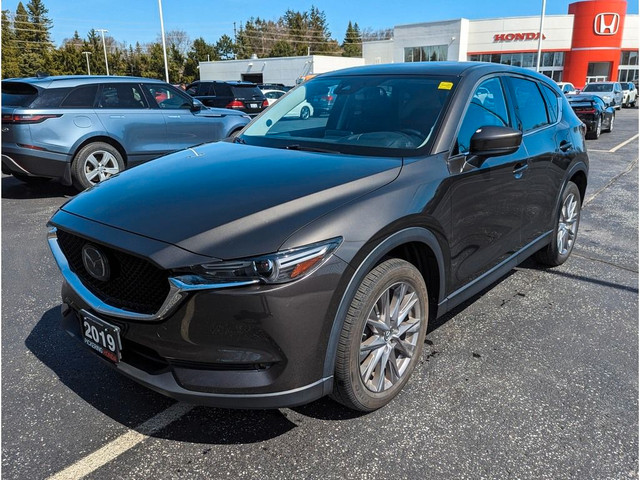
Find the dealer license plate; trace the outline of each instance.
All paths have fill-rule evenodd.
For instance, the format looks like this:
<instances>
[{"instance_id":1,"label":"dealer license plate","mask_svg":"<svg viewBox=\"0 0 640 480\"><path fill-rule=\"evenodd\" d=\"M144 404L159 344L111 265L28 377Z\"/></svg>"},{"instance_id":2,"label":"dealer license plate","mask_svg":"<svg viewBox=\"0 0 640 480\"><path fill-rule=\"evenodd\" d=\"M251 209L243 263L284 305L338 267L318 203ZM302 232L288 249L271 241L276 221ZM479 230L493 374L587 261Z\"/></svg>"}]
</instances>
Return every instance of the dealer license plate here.
<instances>
[{"instance_id":1,"label":"dealer license plate","mask_svg":"<svg viewBox=\"0 0 640 480\"><path fill-rule=\"evenodd\" d=\"M82 336L84 343L104 357L113 362L118 363L121 357L121 351L120 328L109 323L85 311L81 311L81 322Z\"/></svg>"}]
</instances>

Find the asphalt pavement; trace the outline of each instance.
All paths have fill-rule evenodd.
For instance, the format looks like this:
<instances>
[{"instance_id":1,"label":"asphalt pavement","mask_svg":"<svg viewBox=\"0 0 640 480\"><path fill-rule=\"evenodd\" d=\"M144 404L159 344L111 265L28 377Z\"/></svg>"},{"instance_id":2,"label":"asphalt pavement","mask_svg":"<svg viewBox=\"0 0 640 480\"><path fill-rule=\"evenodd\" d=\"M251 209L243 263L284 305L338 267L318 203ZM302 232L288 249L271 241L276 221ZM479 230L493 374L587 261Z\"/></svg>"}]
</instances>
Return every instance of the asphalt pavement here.
<instances>
[{"instance_id":1,"label":"asphalt pavement","mask_svg":"<svg viewBox=\"0 0 640 480\"><path fill-rule=\"evenodd\" d=\"M557 269L541 269L531 259L430 327L422 360L403 392L387 407L366 415L354 413L326 398L298 408L267 411L239 411L208 408L178 403L150 391L111 370L59 328L60 275L46 244L46 221L75 191L53 182L33 189L8 176L2 175L2 477L6 479L85 478L96 479L226 479L615 479L638 478L638 108L618 111L615 130L589 143L591 170L577 244L569 261Z\"/></svg>"}]
</instances>

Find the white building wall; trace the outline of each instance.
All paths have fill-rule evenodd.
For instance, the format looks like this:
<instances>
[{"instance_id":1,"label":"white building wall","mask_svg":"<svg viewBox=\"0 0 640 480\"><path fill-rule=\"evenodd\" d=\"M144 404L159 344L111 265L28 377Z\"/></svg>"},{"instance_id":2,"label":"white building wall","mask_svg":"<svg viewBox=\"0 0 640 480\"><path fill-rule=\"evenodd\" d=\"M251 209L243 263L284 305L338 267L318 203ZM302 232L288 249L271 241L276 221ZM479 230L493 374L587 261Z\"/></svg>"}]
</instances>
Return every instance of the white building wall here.
<instances>
[{"instance_id":1,"label":"white building wall","mask_svg":"<svg viewBox=\"0 0 640 480\"><path fill-rule=\"evenodd\" d=\"M468 54L490 52L508 52L537 51L538 45L538 39L505 41L495 41L493 36L497 34L520 33L537 33L540 28L540 16L531 16L529 17L511 17L498 19L476 20L470 22L468 41ZM545 37L542 43L543 50L570 50L572 41L573 23L573 15L554 15L545 17L543 31Z\"/></svg>"},{"instance_id":2,"label":"white building wall","mask_svg":"<svg viewBox=\"0 0 640 480\"><path fill-rule=\"evenodd\" d=\"M622 40L621 48L626 50L633 49L638 49L640 45L639 26L639 22L640 16L636 14L634 15L627 14L625 17L625 21Z\"/></svg>"},{"instance_id":3,"label":"white building wall","mask_svg":"<svg viewBox=\"0 0 640 480\"><path fill-rule=\"evenodd\" d=\"M312 56L269 58L200 62L200 80L238 81L242 79L242 74L253 74L262 73L264 83L278 83L286 85L295 85L298 78L305 75L313 73L317 74L354 66L364 65L364 58L336 57L313 55Z\"/></svg>"},{"instance_id":4,"label":"white building wall","mask_svg":"<svg viewBox=\"0 0 640 480\"><path fill-rule=\"evenodd\" d=\"M390 39L386 40L383 40L367 42L363 42L362 49L364 61L366 65L375 64L380 64L393 63L394 59L394 39Z\"/></svg>"},{"instance_id":5,"label":"white building wall","mask_svg":"<svg viewBox=\"0 0 640 480\"><path fill-rule=\"evenodd\" d=\"M461 51L460 44L461 31L463 22L469 22L465 19L458 19L456 20L426 23L397 26L394 29L394 54L393 61L397 63L404 62L404 48L443 45L448 45L448 60L457 60Z\"/></svg>"}]
</instances>

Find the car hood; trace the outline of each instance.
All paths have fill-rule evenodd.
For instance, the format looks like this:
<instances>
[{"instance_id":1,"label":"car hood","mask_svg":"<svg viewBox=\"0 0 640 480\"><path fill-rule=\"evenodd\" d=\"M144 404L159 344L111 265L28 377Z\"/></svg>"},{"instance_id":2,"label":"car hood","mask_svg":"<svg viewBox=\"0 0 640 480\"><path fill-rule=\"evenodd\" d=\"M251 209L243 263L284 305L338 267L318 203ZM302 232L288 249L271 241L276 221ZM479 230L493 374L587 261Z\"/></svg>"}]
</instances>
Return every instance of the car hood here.
<instances>
[{"instance_id":1,"label":"car hood","mask_svg":"<svg viewBox=\"0 0 640 480\"><path fill-rule=\"evenodd\" d=\"M62 207L63 211L122 230L172 244L197 254L226 259L257 255L276 251L293 232L332 210L393 181L400 172L403 161L399 158L366 157L275 149L228 143L216 143L195 147L160 158L127 171L80 194Z\"/></svg>"}]
</instances>

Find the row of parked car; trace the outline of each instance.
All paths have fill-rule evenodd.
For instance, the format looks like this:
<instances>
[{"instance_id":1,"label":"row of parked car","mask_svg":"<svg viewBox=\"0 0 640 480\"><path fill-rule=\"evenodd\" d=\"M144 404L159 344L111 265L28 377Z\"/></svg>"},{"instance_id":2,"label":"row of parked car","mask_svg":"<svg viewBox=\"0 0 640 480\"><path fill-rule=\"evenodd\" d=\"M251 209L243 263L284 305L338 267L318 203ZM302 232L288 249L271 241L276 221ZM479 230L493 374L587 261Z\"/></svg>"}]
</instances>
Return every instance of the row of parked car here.
<instances>
[{"instance_id":1,"label":"row of parked car","mask_svg":"<svg viewBox=\"0 0 640 480\"><path fill-rule=\"evenodd\" d=\"M558 82L559 86L567 98L574 111L587 127L586 138L591 139L598 139L602 132L611 132L614 127L616 110L626 107L636 107L638 90L633 82L595 82L589 83L581 90L576 89L574 85L568 82Z\"/></svg>"}]
</instances>

